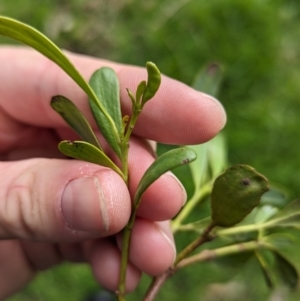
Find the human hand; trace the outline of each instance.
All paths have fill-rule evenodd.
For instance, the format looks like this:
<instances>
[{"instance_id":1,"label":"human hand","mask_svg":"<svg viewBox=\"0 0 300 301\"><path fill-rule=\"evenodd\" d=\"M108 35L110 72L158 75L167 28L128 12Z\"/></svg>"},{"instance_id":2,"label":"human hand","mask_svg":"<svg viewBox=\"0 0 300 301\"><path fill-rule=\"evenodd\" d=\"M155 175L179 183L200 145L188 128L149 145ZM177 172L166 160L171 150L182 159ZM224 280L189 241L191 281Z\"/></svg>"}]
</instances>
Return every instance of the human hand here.
<instances>
[{"instance_id":1,"label":"human hand","mask_svg":"<svg viewBox=\"0 0 300 301\"><path fill-rule=\"evenodd\" d=\"M1 180L0 199L0 299L12 294L29 282L37 271L48 268L65 260L77 262L87 261L91 266L96 278L104 287L113 290L117 288L119 271L121 238L119 233L128 221L130 214L130 203L140 178L154 159L154 154L146 139L167 143L182 144L196 144L209 140L225 125L225 114L220 104L211 98L167 77L163 77L161 86L155 97L145 106L135 127L129 154L129 191L121 178L115 173L107 168L75 160L64 159L57 149L57 143L64 139L75 140L76 136L49 105L52 96L61 94L69 98L77 105L93 125L93 121L85 94L61 69L38 53L22 47L1 47L0 52L0 160ZM144 194L132 235L130 254L130 261L127 274L127 291L134 289L140 279L141 271L155 276L161 273L171 265L175 257L175 248L168 222L180 209L185 201L186 197L183 187L171 173L167 173L158 179ZM103 66L112 67L117 73L120 81L122 108L124 114L130 113L131 102L126 93L126 88L134 91L138 83L147 77L144 68L123 65L69 53L70 59L87 79L97 69ZM108 154L113 155L106 145Z\"/></svg>"}]
</instances>

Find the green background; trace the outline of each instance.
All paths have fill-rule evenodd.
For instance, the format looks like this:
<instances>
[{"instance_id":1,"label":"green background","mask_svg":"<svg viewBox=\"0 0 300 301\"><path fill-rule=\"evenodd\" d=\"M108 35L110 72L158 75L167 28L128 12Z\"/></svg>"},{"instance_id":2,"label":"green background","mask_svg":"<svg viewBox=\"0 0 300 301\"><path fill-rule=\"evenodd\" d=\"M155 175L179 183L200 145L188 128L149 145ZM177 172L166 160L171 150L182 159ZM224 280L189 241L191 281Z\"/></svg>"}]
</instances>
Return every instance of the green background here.
<instances>
[{"instance_id":1,"label":"green background","mask_svg":"<svg viewBox=\"0 0 300 301\"><path fill-rule=\"evenodd\" d=\"M300 156L299 121L300 103L299 99L300 91L300 1L262 0L189 0L149 0L145 1L99 0L0 0L0 14L19 19L35 27L44 33L61 47L72 51L96 56L125 63L141 65L150 60L156 63L164 74L190 84L199 68L210 62L218 62L224 70L224 77L219 94L219 98L226 110L228 118L227 125L223 131L226 138L228 150L228 159L231 164L242 163L251 165L269 178L274 185L284 190L290 200L300 195ZM236 279L236 269L226 266L225 273L220 273L222 265L211 263L202 265L197 271L185 270L168 283L158 300L214 300L268 300L270 293L266 287L255 263L250 261L240 272L247 280L246 286L233 286L226 289L235 291L232 297L207 296L211 290L216 295L220 288L216 287L211 288L212 282L222 282ZM67 264L41 274L36 281L19 294L8 300L83 300L84 296L97 289L88 267ZM12 42L1 38L0 42ZM137 300L133 294L132 300Z\"/></svg>"}]
</instances>

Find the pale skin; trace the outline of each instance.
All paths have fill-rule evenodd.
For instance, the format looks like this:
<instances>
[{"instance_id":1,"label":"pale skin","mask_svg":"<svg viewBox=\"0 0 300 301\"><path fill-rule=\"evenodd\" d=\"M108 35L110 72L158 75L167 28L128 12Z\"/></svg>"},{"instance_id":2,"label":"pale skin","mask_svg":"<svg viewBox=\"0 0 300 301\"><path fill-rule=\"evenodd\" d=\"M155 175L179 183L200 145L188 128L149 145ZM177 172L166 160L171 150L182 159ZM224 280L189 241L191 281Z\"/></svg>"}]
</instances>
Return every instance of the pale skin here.
<instances>
[{"instance_id":1,"label":"pale skin","mask_svg":"<svg viewBox=\"0 0 300 301\"><path fill-rule=\"evenodd\" d=\"M86 262L91 265L96 279L102 286L112 290L117 288L120 258L121 235L119 233L129 219L131 198L143 173L154 159L154 153L148 140L185 145L202 143L214 137L224 126L226 117L222 106L212 98L168 77L163 77L161 87L157 94L145 107L136 126L131 143L129 158L129 190L117 174L103 167L79 161L66 159L57 151L57 143L64 139L73 140L77 138L57 113L52 110L49 104L51 97L58 94L64 95L74 102L92 123L92 119L85 93L62 71L53 63L36 52L22 47L7 46L0 49L0 200L0 299L10 296L25 286L39 270L47 269L66 260L74 262ZM132 236L129 264L127 274L127 291L133 290L138 283L142 272L152 275L159 275L171 265L175 257L175 247L168 220L178 213L185 201L186 195L183 188L172 174L168 173L155 182L144 194ZM146 71L142 68L118 64L94 58L67 53L69 57L87 80L95 70L103 66L112 67L118 75L121 88L121 98L123 114L130 113L131 103L127 95L126 88L135 91L137 84L146 78Z\"/></svg>"}]
</instances>

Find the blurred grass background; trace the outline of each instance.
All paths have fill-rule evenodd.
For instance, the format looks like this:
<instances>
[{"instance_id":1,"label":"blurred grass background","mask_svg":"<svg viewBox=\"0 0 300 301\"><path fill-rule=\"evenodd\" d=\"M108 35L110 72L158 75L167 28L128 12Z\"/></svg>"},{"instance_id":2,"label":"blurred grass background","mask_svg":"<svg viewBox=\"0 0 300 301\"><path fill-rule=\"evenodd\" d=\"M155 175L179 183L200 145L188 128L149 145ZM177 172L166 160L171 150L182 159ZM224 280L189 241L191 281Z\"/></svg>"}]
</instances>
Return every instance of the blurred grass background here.
<instances>
[{"instance_id":1,"label":"blurred grass background","mask_svg":"<svg viewBox=\"0 0 300 301\"><path fill-rule=\"evenodd\" d=\"M204 65L210 62L219 62L224 69L224 79L219 95L220 100L227 111L228 121L224 132L227 140L229 160L231 164L244 163L251 165L264 174L273 182L286 190L291 200L300 195L300 141L299 137L300 87L300 1L294 0L212 0L208 1L200 0L150 0L144 1L126 0L0 0L0 14L16 18L35 27L44 33L61 47L72 51L143 66L147 60L153 60L164 74L190 84L195 73ZM232 287L235 292L232 297L204 296L209 290L202 291L207 284L214 281L227 281L237 274L230 269L225 275L221 273L220 267L213 264L205 265L199 272L184 271L165 287L158 300L214 300L240 300L242 295L245 300L267 300L270 296L254 263L249 262L250 269L243 268L241 272L248 280L248 287ZM19 294L9 299L10 301L31 300L83 300L84 296L97 289L97 285L94 281L88 268L67 264L41 274L36 281ZM12 42L1 38L1 43ZM298 297L295 293L291 300ZM133 294L132 300L138 300ZM219 291L216 287L210 290Z\"/></svg>"}]
</instances>

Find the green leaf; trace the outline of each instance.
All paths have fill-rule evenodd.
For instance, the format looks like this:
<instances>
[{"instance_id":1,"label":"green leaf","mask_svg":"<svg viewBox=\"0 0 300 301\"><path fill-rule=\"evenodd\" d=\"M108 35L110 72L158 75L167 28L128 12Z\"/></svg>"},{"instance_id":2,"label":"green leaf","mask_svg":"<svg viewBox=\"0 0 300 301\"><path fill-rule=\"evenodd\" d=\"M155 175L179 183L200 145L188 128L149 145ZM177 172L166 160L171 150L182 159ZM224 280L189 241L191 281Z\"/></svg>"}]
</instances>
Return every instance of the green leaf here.
<instances>
[{"instance_id":1,"label":"green leaf","mask_svg":"<svg viewBox=\"0 0 300 301\"><path fill-rule=\"evenodd\" d=\"M203 143L205 144L193 145L189 146L189 148L193 149L197 155L197 160L193 162L189 165L193 180L194 181L195 189L201 188L204 183L208 180L209 173L208 164L208 143Z\"/></svg>"},{"instance_id":2,"label":"green leaf","mask_svg":"<svg viewBox=\"0 0 300 301\"><path fill-rule=\"evenodd\" d=\"M191 172L192 174L196 189L202 186L209 178L209 171L211 171L211 178L214 179L225 167L227 163L226 155L226 149L224 136L222 134L218 134L215 138L203 144L199 145L189 146L191 148L197 153L198 160L190 165ZM196 75L193 82L192 87L197 90L203 92L210 94L215 96L219 89L222 79L222 71L219 65L215 63L213 63L201 69Z\"/></svg>"},{"instance_id":3,"label":"green leaf","mask_svg":"<svg viewBox=\"0 0 300 301\"><path fill-rule=\"evenodd\" d=\"M199 71L196 75L193 82L192 86L197 90L209 94L216 97L219 91L223 76L223 73L221 68L219 64L215 63L213 63L206 66Z\"/></svg>"},{"instance_id":4,"label":"green leaf","mask_svg":"<svg viewBox=\"0 0 300 301\"><path fill-rule=\"evenodd\" d=\"M196 153L192 150L186 147L180 147L182 148L177 148L169 151L158 157L146 171L139 183L136 192L134 199L134 205L136 209L140 202L141 196L150 185L162 175L168 171L174 168L191 162L196 159Z\"/></svg>"},{"instance_id":5,"label":"green leaf","mask_svg":"<svg viewBox=\"0 0 300 301\"><path fill-rule=\"evenodd\" d=\"M262 201L265 195L264 195L260 203L260 207L255 208L255 215L253 211L243 222L247 220L247 224L251 224L255 223L258 229L262 230L265 229L272 229L271 232L275 228L278 230L288 228L290 231L295 230L300 231L300 199L294 201L290 203L285 207L279 211L279 209L274 206L269 205L265 205ZM248 218L251 214L252 218L248 220ZM282 204L278 202L279 206Z\"/></svg>"},{"instance_id":6,"label":"green leaf","mask_svg":"<svg viewBox=\"0 0 300 301\"><path fill-rule=\"evenodd\" d=\"M120 102L120 93L119 82L116 74L113 69L107 67L103 67L95 71L91 77L89 83L92 88L99 99L101 99L103 105L113 120L117 130L119 138L123 133L122 122L122 118ZM112 132L110 123L108 123L103 113L94 102L93 99L89 98L89 101L91 109L98 126L106 140L107 140L113 149L117 154L120 158L120 150L119 143L120 139L115 140L114 137L111 137L111 132Z\"/></svg>"},{"instance_id":7,"label":"green leaf","mask_svg":"<svg viewBox=\"0 0 300 301\"><path fill-rule=\"evenodd\" d=\"M136 100L134 96L130 90L126 88L127 93L129 97L131 100L132 104L132 108L134 108L136 104Z\"/></svg>"},{"instance_id":8,"label":"green leaf","mask_svg":"<svg viewBox=\"0 0 300 301\"><path fill-rule=\"evenodd\" d=\"M13 19L5 17L0 16L0 34L11 38L30 46L46 56L57 64L71 76L78 84L85 91L90 94L92 93L88 85L66 56L62 52L55 44L41 33L32 27Z\"/></svg>"},{"instance_id":9,"label":"green leaf","mask_svg":"<svg viewBox=\"0 0 300 301\"><path fill-rule=\"evenodd\" d=\"M96 107L102 112L106 123L110 126L111 130L110 134L108 138L108 143L111 145L115 145L118 138L118 133L113 121L89 85L70 61L54 43L41 33L32 27L13 19L0 16L0 35L8 37L30 46L38 51L54 62L64 70L86 93L93 102Z\"/></svg>"},{"instance_id":10,"label":"green leaf","mask_svg":"<svg viewBox=\"0 0 300 301\"><path fill-rule=\"evenodd\" d=\"M236 165L229 168L216 179L213 185L211 196L212 219L218 226L227 227L233 226L245 218L259 203L262 194L269 190L268 182L264 176L255 171L252 167L245 165Z\"/></svg>"},{"instance_id":11,"label":"green leaf","mask_svg":"<svg viewBox=\"0 0 300 301\"><path fill-rule=\"evenodd\" d=\"M300 255L298 251L300 246L300 239L298 230L290 230L287 232L279 233L275 233L267 236L262 239L263 246L273 252L275 260L276 266L275 266L278 272L278 274L282 282L289 286L291 288L295 288L298 282L298 272L300 269Z\"/></svg>"},{"instance_id":12,"label":"green leaf","mask_svg":"<svg viewBox=\"0 0 300 301\"><path fill-rule=\"evenodd\" d=\"M272 258L272 253L271 253L267 250L262 250L264 249L260 250L257 250L254 252L259 263L262 269L263 274L265 278L267 285L271 288L275 288L277 284L277 281L275 272L273 267Z\"/></svg>"},{"instance_id":13,"label":"green leaf","mask_svg":"<svg viewBox=\"0 0 300 301\"><path fill-rule=\"evenodd\" d=\"M217 177L224 169L227 165L227 157L225 141L224 135L220 132L218 135L208 142L208 156L210 168L212 176L213 179Z\"/></svg>"},{"instance_id":14,"label":"green leaf","mask_svg":"<svg viewBox=\"0 0 300 301\"><path fill-rule=\"evenodd\" d=\"M275 208L282 209L290 202L284 192L276 189L272 182L270 190L266 193L265 193L263 197L262 196L261 204L265 205L269 205Z\"/></svg>"},{"instance_id":15,"label":"green leaf","mask_svg":"<svg viewBox=\"0 0 300 301\"><path fill-rule=\"evenodd\" d=\"M300 252L296 251L300 249L300 239L299 230L291 229L282 229L283 232L277 232L266 236L262 238L262 242L264 246L268 247L270 250L278 252L282 256L286 258L296 266L298 271L300 271Z\"/></svg>"},{"instance_id":16,"label":"green leaf","mask_svg":"<svg viewBox=\"0 0 300 301\"><path fill-rule=\"evenodd\" d=\"M272 226L289 227L294 228L300 230L300 199L297 199L289 204L281 210L269 220L266 224L267 226L274 225Z\"/></svg>"},{"instance_id":17,"label":"green leaf","mask_svg":"<svg viewBox=\"0 0 300 301\"><path fill-rule=\"evenodd\" d=\"M215 179L224 169L227 165L225 140L223 134L219 133L218 135L209 141L203 144L188 146L192 149L197 153L197 160L189 165L192 175L196 189L202 187L202 185L211 179Z\"/></svg>"},{"instance_id":18,"label":"green leaf","mask_svg":"<svg viewBox=\"0 0 300 301\"><path fill-rule=\"evenodd\" d=\"M256 209L255 215L253 217L252 223L259 223L261 224L265 222L278 212L278 209L272 206L268 205L262 205L262 202L260 202L260 206L254 209Z\"/></svg>"},{"instance_id":19,"label":"green leaf","mask_svg":"<svg viewBox=\"0 0 300 301\"><path fill-rule=\"evenodd\" d=\"M142 96L145 91L146 87L147 86L146 81L141 81L138 86L136 92L136 98L135 98L137 103L140 103L140 100Z\"/></svg>"},{"instance_id":20,"label":"green leaf","mask_svg":"<svg viewBox=\"0 0 300 301\"><path fill-rule=\"evenodd\" d=\"M78 135L84 140L92 144L102 150L102 148L91 127L86 119L82 113L70 100L63 96L58 95L53 97L51 101L51 105L54 110L61 115L61 116Z\"/></svg>"},{"instance_id":21,"label":"green leaf","mask_svg":"<svg viewBox=\"0 0 300 301\"><path fill-rule=\"evenodd\" d=\"M292 289L296 288L298 281L298 273L296 269L293 264L292 264L284 257L279 254L281 253L276 253L275 256L276 263L279 273L281 280L284 283Z\"/></svg>"},{"instance_id":22,"label":"green leaf","mask_svg":"<svg viewBox=\"0 0 300 301\"><path fill-rule=\"evenodd\" d=\"M83 141L76 141L72 142L68 141L61 141L58 146L60 151L67 156L92 163L107 167L113 170L119 174L123 179L123 175L120 169L113 163L109 157L107 157L105 153L93 145L87 142Z\"/></svg>"},{"instance_id":23,"label":"green leaf","mask_svg":"<svg viewBox=\"0 0 300 301\"><path fill-rule=\"evenodd\" d=\"M89 95L94 96L93 92L89 86L74 66L58 47L54 43L41 33L32 27L13 19L5 17L0 16L0 34L4 36L9 37L27 45L35 49L41 53L60 66L66 73L70 75L79 86Z\"/></svg>"},{"instance_id":24,"label":"green leaf","mask_svg":"<svg viewBox=\"0 0 300 301\"><path fill-rule=\"evenodd\" d=\"M158 90L161 82L161 75L159 70L155 64L151 62L147 62L146 66L148 75L146 88L143 94L142 101L142 106L149 100L154 97L154 96Z\"/></svg>"}]
</instances>

